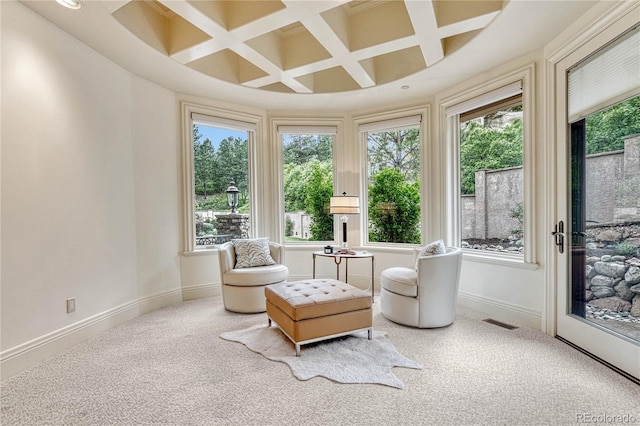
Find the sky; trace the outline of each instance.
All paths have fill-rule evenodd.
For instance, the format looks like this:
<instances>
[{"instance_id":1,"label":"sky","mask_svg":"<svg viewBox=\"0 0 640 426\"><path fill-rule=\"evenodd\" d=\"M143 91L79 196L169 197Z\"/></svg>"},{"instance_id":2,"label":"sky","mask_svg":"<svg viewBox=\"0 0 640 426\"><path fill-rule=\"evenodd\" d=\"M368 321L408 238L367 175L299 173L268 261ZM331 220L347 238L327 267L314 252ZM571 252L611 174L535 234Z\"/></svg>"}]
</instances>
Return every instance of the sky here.
<instances>
[{"instance_id":1,"label":"sky","mask_svg":"<svg viewBox=\"0 0 640 426\"><path fill-rule=\"evenodd\" d=\"M208 138L212 142L213 146L217 149L221 140L226 138L229 136L238 137L243 139L247 138L247 131L239 131L227 129L211 127L203 125L196 125L203 136L204 137L199 140L203 141Z\"/></svg>"}]
</instances>

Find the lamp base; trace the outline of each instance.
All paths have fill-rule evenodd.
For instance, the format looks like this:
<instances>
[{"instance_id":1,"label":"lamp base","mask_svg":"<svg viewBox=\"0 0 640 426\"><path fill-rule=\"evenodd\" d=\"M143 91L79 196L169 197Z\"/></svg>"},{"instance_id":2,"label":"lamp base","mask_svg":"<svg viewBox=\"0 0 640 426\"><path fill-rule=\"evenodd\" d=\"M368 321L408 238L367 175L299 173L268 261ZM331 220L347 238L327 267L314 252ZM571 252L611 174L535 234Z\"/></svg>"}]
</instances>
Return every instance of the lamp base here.
<instances>
[{"instance_id":1,"label":"lamp base","mask_svg":"<svg viewBox=\"0 0 640 426\"><path fill-rule=\"evenodd\" d=\"M342 238L341 249L346 250L348 249L347 240L347 226L348 218L346 215L341 217L342 225Z\"/></svg>"}]
</instances>

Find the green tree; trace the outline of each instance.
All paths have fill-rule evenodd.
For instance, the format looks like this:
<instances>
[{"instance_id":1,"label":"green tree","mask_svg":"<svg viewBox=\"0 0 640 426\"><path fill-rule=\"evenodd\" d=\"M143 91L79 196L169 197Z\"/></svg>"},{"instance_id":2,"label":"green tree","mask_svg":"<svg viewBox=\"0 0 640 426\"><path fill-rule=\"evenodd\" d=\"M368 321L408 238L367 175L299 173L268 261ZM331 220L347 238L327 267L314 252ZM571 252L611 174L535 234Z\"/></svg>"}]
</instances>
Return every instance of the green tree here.
<instances>
[{"instance_id":1,"label":"green tree","mask_svg":"<svg viewBox=\"0 0 640 426\"><path fill-rule=\"evenodd\" d=\"M194 138L194 176L195 190L196 194L206 196L215 192L216 190L214 183L216 178L215 173L217 169L216 165L215 150L211 142L208 138L201 142Z\"/></svg>"},{"instance_id":2,"label":"green tree","mask_svg":"<svg viewBox=\"0 0 640 426\"><path fill-rule=\"evenodd\" d=\"M289 212L300 211L304 211L306 203L306 182L309 177L312 164L312 162L304 164L286 164L284 167L284 191L285 211Z\"/></svg>"},{"instance_id":3,"label":"green tree","mask_svg":"<svg viewBox=\"0 0 640 426\"><path fill-rule=\"evenodd\" d=\"M310 239L316 241L325 241L333 239L333 217L328 212L326 207L333 193L333 169L331 161L320 161L315 158L304 164L291 164L285 165L284 176L284 187L285 211L303 211L309 215L311 220L310 229Z\"/></svg>"},{"instance_id":4,"label":"green tree","mask_svg":"<svg viewBox=\"0 0 640 426\"><path fill-rule=\"evenodd\" d=\"M215 188L216 193L224 193L229 185L230 180L234 180L236 186L239 190L239 203L238 208L241 209L248 204L248 195L249 191L248 180L248 141L245 139L229 137L221 140L217 153L217 173L218 177Z\"/></svg>"},{"instance_id":5,"label":"green tree","mask_svg":"<svg viewBox=\"0 0 640 426\"><path fill-rule=\"evenodd\" d=\"M404 177L408 181L415 181L419 180L420 160L419 156L420 150L419 128L414 128L410 129L373 133L368 133L369 176L373 176L383 170L390 168L398 170Z\"/></svg>"},{"instance_id":6,"label":"green tree","mask_svg":"<svg viewBox=\"0 0 640 426\"><path fill-rule=\"evenodd\" d=\"M229 209L227 198L226 194L222 193L217 194L211 195L196 202L196 210L208 210L223 211Z\"/></svg>"},{"instance_id":7,"label":"green tree","mask_svg":"<svg viewBox=\"0 0 640 426\"><path fill-rule=\"evenodd\" d=\"M592 154L617 150L622 150L624 147L624 137L640 133L640 96L638 96L591 115L586 118L586 134L587 154Z\"/></svg>"},{"instance_id":8,"label":"green tree","mask_svg":"<svg viewBox=\"0 0 640 426\"><path fill-rule=\"evenodd\" d=\"M399 170L392 168L388 168L373 176L369 189L369 240L373 242L387 242L420 244L420 194L418 181L408 182Z\"/></svg>"},{"instance_id":9,"label":"green tree","mask_svg":"<svg viewBox=\"0 0 640 426\"><path fill-rule=\"evenodd\" d=\"M329 135L304 135L294 134L284 136L284 146L283 159L285 165L292 164L303 164L314 159L321 161L332 161L332 153L333 137Z\"/></svg>"},{"instance_id":10,"label":"green tree","mask_svg":"<svg viewBox=\"0 0 640 426\"><path fill-rule=\"evenodd\" d=\"M475 194L475 172L479 170L495 170L522 165L522 139L523 132L521 119L517 119L500 129L496 127L488 127L476 121L468 121L462 124L460 135L460 158L461 194Z\"/></svg>"},{"instance_id":11,"label":"green tree","mask_svg":"<svg viewBox=\"0 0 640 426\"><path fill-rule=\"evenodd\" d=\"M285 237L291 237L293 234L293 228L294 224L292 220L288 217L287 216L285 223Z\"/></svg>"},{"instance_id":12,"label":"green tree","mask_svg":"<svg viewBox=\"0 0 640 426\"><path fill-rule=\"evenodd\" d=\"M328 162L312 161L311 164L310 176L306 183L306 188L305 210L310 216L310 239L313 241L326 241L333 240L333 216L329 212L328 206L333 192L333 175L327 168Z\"/></svg>"}]
</instances>

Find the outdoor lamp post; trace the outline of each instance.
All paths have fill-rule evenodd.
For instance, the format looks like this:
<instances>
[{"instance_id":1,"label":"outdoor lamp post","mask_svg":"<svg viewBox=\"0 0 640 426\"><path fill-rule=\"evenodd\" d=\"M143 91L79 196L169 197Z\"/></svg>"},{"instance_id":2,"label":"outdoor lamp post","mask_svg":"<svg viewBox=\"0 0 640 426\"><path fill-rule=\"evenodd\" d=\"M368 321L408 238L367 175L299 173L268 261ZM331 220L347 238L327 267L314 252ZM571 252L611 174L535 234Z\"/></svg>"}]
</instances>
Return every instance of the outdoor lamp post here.
<instances>
[{"instance_id":1,"label":"outdoor lamp post","mask_svg":"<svg viewBox=\"0 0 640 426\"><path fill-rule=\"evenodd\" d=\"M237 187L236 188L235 183L232 179L229 186L226 191L228 203L231 208L231 213L237 213L236 208L238 204L238 195L239 191Z\"/></svg>"}]
</instances>

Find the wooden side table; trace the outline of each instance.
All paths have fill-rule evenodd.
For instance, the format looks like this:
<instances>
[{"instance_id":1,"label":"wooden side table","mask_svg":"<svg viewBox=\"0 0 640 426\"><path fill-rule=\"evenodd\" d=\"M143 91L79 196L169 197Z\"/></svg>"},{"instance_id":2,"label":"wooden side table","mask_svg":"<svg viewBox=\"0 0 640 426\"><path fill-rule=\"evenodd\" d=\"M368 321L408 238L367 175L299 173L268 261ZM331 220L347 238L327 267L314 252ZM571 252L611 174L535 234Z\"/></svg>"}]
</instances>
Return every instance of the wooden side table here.
<instances>
[{"instance_id":1,"label":"wooden side table","mask_svg":"<svg viewBox=\"0 0 640 426\"><path fill-rule=\"evenodd\" d=\"M312 278L315 279L316 275L316 258L317 256L333 258L336 268L336 279L340 281L340 266L344 258L345 260L345 283L348 283L348 264L350 259L371 259L371 290L372 304L374 301L374 264L375 262L373 253L363 252L354 252L355 254L326 253L323 251L313 252L313 274Z\"/></svg>"}]
</instances>

